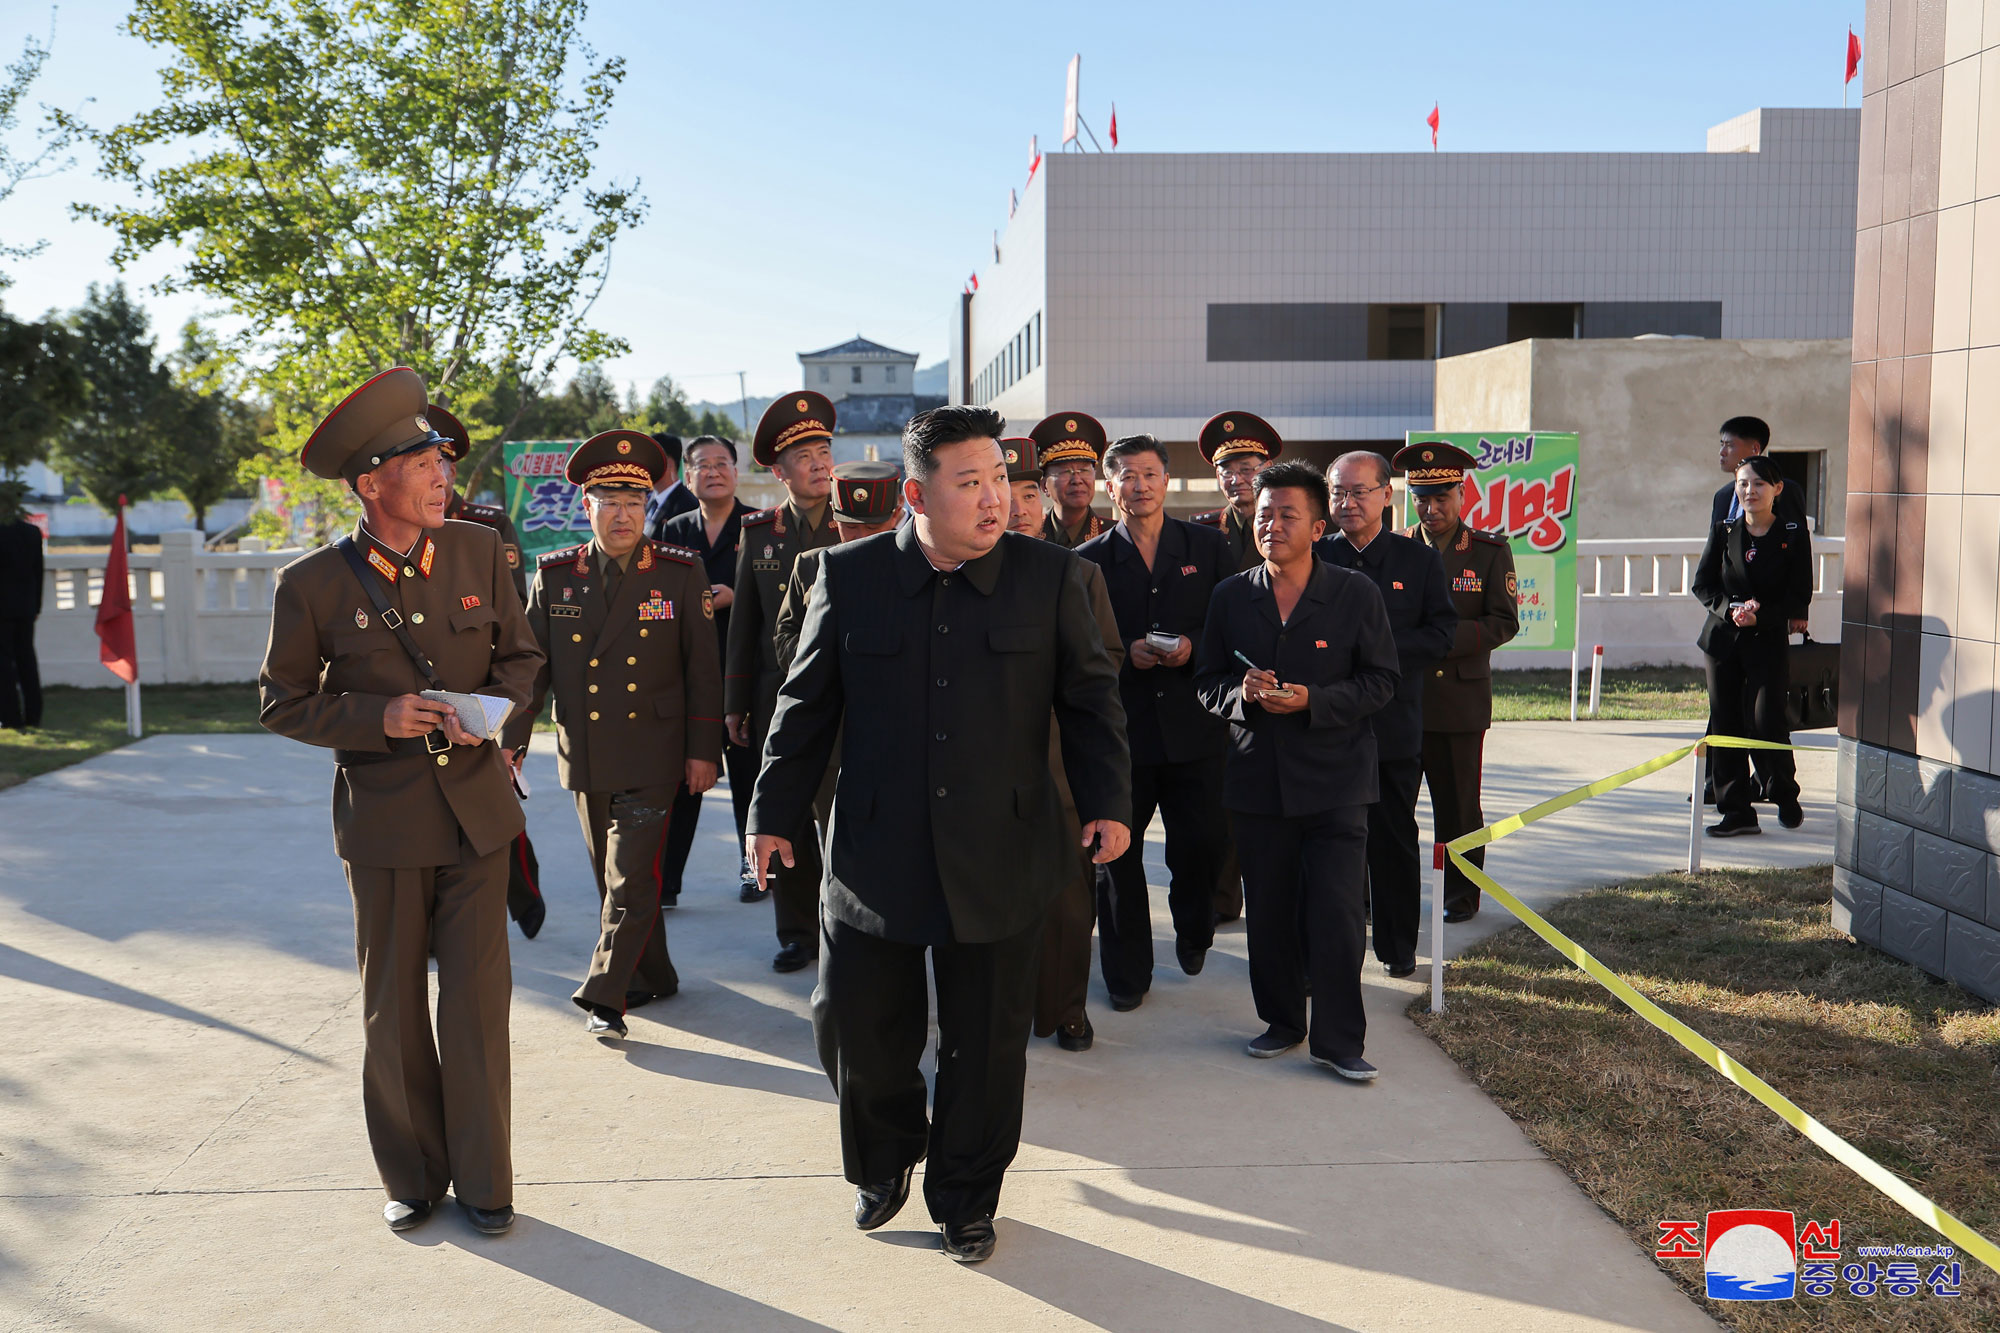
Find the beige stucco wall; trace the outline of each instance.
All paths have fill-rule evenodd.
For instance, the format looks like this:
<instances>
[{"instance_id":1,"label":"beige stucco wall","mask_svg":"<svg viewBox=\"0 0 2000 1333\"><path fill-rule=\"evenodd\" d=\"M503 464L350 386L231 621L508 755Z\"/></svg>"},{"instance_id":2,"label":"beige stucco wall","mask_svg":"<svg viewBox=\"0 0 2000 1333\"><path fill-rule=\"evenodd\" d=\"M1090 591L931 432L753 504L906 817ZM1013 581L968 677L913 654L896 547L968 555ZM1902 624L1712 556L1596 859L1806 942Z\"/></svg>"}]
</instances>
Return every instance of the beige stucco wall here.
<instances>
[{"instance_id":1,"label":"beige stucco wall","mask_svg":"<svg viewBox=\"0 0 2000 1333\"><path fill-rule=\"evenodd\" d=\"M1576 430L1581 440L1581 538L1699 537L1705 533L1713 493L1725 480L1716 462L1717 427L1738 413L1762 417L1771 425L1773 450L1824 450L1822 533L1839 536L1844 530L1851 348L1848 339L1788 340L1530 340L1436 362L1435 427L1438 431Z\"/></svg>"}]
</instances>

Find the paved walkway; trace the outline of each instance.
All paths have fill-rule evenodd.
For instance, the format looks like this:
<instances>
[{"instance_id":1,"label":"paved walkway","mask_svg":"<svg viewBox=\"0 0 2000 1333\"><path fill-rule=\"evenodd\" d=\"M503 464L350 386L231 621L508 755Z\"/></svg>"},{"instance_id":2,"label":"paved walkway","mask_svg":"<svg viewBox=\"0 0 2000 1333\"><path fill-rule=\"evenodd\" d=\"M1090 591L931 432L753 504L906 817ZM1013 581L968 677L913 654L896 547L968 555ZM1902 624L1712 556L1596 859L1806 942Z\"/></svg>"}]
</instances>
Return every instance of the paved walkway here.
<instances>
[{"instance_id":1,"label":"paved walkway","mask_svg":"<svg viewBox=\"0 0 2000 1333\"><path fill-rule=\"evenodd\" d=\"M550 886L551 918L539 941L514 943L514 1116L520 1221L508 1238L478 1237L453 1210L401 1238L384 1230L358 1103L359 1014L348 899L327 831L328 771L324 756L273 737L157 737L0 794L0 1315L12 1327L101 1330L495 1327L514 1329L1070 1328L1159 1329L1705 1329L1710 1323L1400 1012L1415 988L1369 972L1370 1054L1386 1073L1371 1087L1344 1085L1296 1058L1254 1065L1240 1051L1254 1027L1239 926L1228 929L1200 979L1175 971L1161 903L1162 971L1144 1008L1116 1016L1094 986L1097 1049L1075 1057L1039 1041L1031 1053L1025 1143L1008 1183L997 1258L963 1270L939 1257L919 1201L874 1236L851 1229L829 1087L815 1064L805 1012L811 976L772 974L769 910L736 903L726 797L711 798L689 891L669 922L684 993L637 1014L622 1050L587 1041L567 996L587 958L596 912L573 816L546 753L531 760L531 821ZM1681 773L1620 794L1494 851L1494 873L1533 900L1628 872L1673 867L1685 852ZM1686 726L1506 726L1490 745L1489 809L1499 812L1671 746ZM1826 860L1831 840L1831 760L1811 760L1807 829L1724 848L1768 860Z\"/></svg>"}]
</instances>

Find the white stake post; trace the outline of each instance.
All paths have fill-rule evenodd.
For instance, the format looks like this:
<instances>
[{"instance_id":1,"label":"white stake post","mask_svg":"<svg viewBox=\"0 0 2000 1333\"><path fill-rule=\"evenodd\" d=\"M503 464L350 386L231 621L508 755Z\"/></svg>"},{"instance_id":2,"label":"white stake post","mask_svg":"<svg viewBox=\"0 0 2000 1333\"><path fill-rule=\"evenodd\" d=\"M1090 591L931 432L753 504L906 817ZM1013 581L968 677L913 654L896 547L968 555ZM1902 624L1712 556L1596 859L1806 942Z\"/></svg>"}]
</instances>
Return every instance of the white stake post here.
<instances>
[{"instance_id":1,"label":"white stake post","mask_svg":"<svg viewBox=\"0 0 2000 1333\"><path fill-rule=\"evenodd\" d=\"M128 736L139 739L143 734L140 689L138 682L134 681L125 685Z\"/></svg>"},{"instance_id":2,"label":"white stake post","mask_svg":"<svg viewBox=\"0 0 2000 1333\"><path fill-rule=\"evenodd\" d=\"M1704 815L1703 796L1706 746L1698 746L1693 756L1690 798L1689 831L1687 868L1690 875L1701 870L1701 839L1703 835L1702 823Z\"/></svg>"},{"instance_id":3,"label":"white stake post","mask_svg":"<svg viewBox=\"0 0 2000 1333\"><path fill-rule=\"evenodd\" d=\"M1588 716L1593 719L1598 718L1600 711L1602 677L1604 662L1604 646L1599 644L1594 647L1592 660Z\"/></svg>"},{"instance_id":4,"label":"white stake post","mask_svg":"<svg viewBox=\"0 0 2000 1333\"><path fill-rule=\"evenodd\" d=\"M1433 841L1434 885L1431 919L1432 938L1431 989L1430 1012L1441 1013L1445 1006L1443 992L1443 948L1446 851L1443 842Z\"/></svg>"}]
</instances>

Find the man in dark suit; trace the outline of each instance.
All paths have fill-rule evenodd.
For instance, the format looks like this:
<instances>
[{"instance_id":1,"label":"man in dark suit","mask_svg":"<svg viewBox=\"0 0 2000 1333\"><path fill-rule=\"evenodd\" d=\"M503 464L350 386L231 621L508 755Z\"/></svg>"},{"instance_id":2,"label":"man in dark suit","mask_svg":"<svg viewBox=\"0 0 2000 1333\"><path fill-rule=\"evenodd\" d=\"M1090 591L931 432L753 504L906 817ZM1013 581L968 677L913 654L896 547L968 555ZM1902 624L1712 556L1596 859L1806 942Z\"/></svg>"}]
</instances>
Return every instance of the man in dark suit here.
<instances>
[{"instance_id":1,"label":"man in dark suit","mask_svg":"<svg viewBox=\"0 0 2000 1333\"><path fill-rule=\"evenodd\" d=\"M668 469L647 499L645 517L645 535L651 540L665 540L664 527L669 520L698 507L698 499L682 480L683 442L678 435L662 434L652 437L668 458Z\"/></svg>"},{"instance_id":2,"label":"man in dark suit","mask_svg":"<svg viewBox=\"0 0 2000 1333\"><path fill-rule=\"evenodd\" d=\"M1396 649L1380 594L1366 577L1317 561L1312 547L1327 525L1327 482L1310 465L1277 463L1259 474L1256 531L1266 564L1223 581L1212 598L1197 659L1197 684L1205 704L1232 727L1223 798L1233 813L1246 890L1250 971L1256 1009L1268 1029L1246 1047L1254 1058L1273 1058L1307 1040L1312 1061L1352 1080L1372 1080L1378 1071L1364 1057L1366 1023L1360 980L1364 936L1363 903L1369 804L1376 798L1378 777L1371 717L1391 699L1401 678Z\"/></svg>"},{"instance_id":3,"label":"man in dark suit","mask_svg":"<svg viewBox=\"0 0 2000 1333\"><path fill-rule=\"evenodd\" d=\"M1392 531L1386 517L1393 501L1390 464L1381 454L1361 449L1341 455L1328 470L1333 518L1340 532L1320 542L1317 554L1328 563L1366 575L1381 593L1397 648L1401 678L1394 698L1373 719L1381 788L1369 812L1367 852L1375 954L1392 977L1406 977L1414 973L1421 898L1421 866L1415 810L1422 778L1422 700L1426 679L1452 647L1459 620L1438 554L1423 543Z\"/></svg>"},{"instance_id":4,"label":"man in dark suit","mask_svg":"<svg viewBox=\"0 0 2000 1333\"><path fill-rule=\"evenodd\" d=\"M1112 443L1104 455L1107 488L1120 521L1108 532L1077 547L1077 554L1102 570L1126 656L1119 678L1132 763L1134 845L1096 877L1100 964L1113 1010L1136 1009L1152 985L1153 943L1143 833L1157 810L1164 826L1177 959L1186 975L1200 974L1215 931L1214 895L1226 838L1219 786L1227 728L1202 705L1194 687L1193 655L1215 586L1235 571L1222 532L1167 516L1168 454L1152 435L1133 435Z\"/></svg>"},{"instance_id":5,"label":"man in dark suit","mask_svg":"<svg viewBox=\"0 0 2000 1333\"><path fill-rule=\"evenodd\" d=\"M794 860L794 846L839 735L840 765L823 893L821 966L812 1008L821 1057L838 1092L845 1176L858 1187L854 1219L862 1230L883 1225L905 1202L916 1162L928 1156L924 1195L948 1256L965 1263L988 1258L1003 1175L1018 1146L1043 913L1074 866L1048 764L1048 720L1059 719L1070 786L1100 864L1120 856L1129 842L1130 799L1118 680L1093 619L1081 565L1070 552L1005 531L1010 501L1000 416L989 409L950 405L917 415L904 430L905 496L916 517L901 529L827 550L765 751L749 821L753 864ZM929 1024L924 952L931 950L940 1035L933 1116L927 1121L921 1061Z\"/></svg>"},{"instance_id":6,"label":"man in dark suit","mask_svg":"<svg viewBox=\"0 0 2000 1333\"><path fill-rule=\"evenodd\" d=\"M1718 458L1720 468L1728 479L1713 497L1710 528L1735 519L1742 511L1736 493L1736 473L1745 459L1768 452L1771 431L1766 421L1753 416L1737 416L1725 421L1719 429ZM1779 494L1776 510L1779 521L1796 523L1801 531L1807 528L1803 487L1787 484Z\"/></svg>"},{"instance_id":7,"label":"man in dark suit","mask_svg":"<svg viewBox=\"0 0 2000 1333\"><path fill-rule=\"evenodd\" d=\"M43 702L34 638L35 623L42 609L44 577L43 539L41 530L27 520L22 506L26 490L24 482L0 482L0 728L27 729L41 725Z\"/></svg>"},{"instance_id":8,"label":"man in dark suit","mask_svg":"<svg viewBox=\"0 0 2000 1333\"><path fill-rule=\"evenodd\" d=\"M741 522L753 510L738 498L738 454L735 442L706 434L687 444L683 464L699 506L672 517L661 527L664 543L693 551L701 561L710 584L719 654L728 642ZM662 869L662 905L676 905L704 799L682 787L675 800ZM728 779L738 842L740 846L756 771L756 755L749 747L724 740L723 763ZM746 857L740 862L740 896L746 901L761 901Z\"/></svg>"}]
</instances>

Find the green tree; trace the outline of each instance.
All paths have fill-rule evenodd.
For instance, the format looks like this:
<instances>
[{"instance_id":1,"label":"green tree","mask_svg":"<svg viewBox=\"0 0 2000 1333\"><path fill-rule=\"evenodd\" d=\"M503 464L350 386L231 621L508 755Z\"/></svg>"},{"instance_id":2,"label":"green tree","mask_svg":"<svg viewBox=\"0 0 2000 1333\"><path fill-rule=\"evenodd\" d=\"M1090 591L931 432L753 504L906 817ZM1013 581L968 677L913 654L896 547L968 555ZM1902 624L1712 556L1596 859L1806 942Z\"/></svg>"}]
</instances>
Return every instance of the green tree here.
<instances>
[{"instance_id":1,"label":"green tree","mask_svg":"<svg viewBox=\"0 0 2000 1333\"><path fill-rule=\"evenodd\" d=\"M208 510L216 501L246 493L240 473L243 464L255 455L266 417L258 405L239 398L233 365L216 336L196 320L184 325L180 347L167 362L173 381L173 400L162 442L164 469L175 491L192 509L196 529L205 530Z\"/></svg>"},{"instance_id":2,"label":"green tree","mask_svg":"<svg viewBox=\"0 0 2000 1333\"><path fill-rule=\"evenodd\" d=\"M182 405L168 370L156 362L149 319L120 282L103 289L92 283L86 303L68 318L75 364L83 380L83 403L68 419L55 443L53 464L109 512L122 496L134 501L154 495L173 483L165 469L167 436L177 428Z\"/></svg>"},{"instance_id":3,"label":"green tree","mask_svg":"<svg viewBox=\"0 0 2000 1333\"><path fill-rule=\"evenodd\" d=\"M560 362L616 355L624 345L588 323L617 233L644 215L636 185L591 185L591 155L625 65L619 57L600 61L578 38L584 0L136 0L126 28L165 53L162 105L108 131L93 131L71 116L60 122L97 143L106 175L136 188L134 205L78 207L115 231L120 264L161 246L184 247L190 258L164 290L194 289L221 300L244 328L232 351L256 376L274 415L261 470L295 487L303 480L290 458L321 415L366 376L394 364L414 366L441 400L476 397L526 410ZM348 497L328 486L315 498L344 510Z\"/></svg>"}]
</instances>

